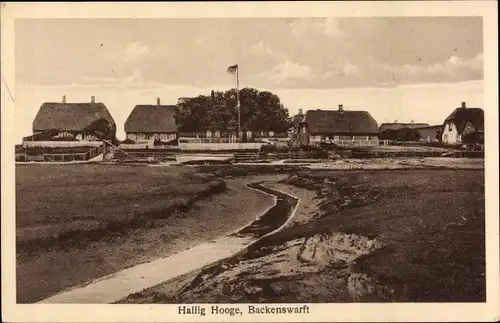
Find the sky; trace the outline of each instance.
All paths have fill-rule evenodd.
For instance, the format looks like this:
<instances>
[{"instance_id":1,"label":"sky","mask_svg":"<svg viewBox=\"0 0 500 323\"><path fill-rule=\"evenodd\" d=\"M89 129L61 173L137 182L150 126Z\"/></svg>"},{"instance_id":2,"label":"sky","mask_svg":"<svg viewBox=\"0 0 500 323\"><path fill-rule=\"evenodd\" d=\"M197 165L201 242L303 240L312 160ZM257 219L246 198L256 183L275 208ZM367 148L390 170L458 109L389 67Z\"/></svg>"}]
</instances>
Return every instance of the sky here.
<instances>
[{"instance_id":1,"label":"sky","mask_svg":"<svg viewBox=\"0 0 500 323\"><path fill-rule=\"evenodd\" d=\"M464 100L471 106L483 107L483 41L481 17L392 17L387 18L286 18L104 19L18 19L15 26L16 78L16 123L19 139L31 133L31 124L41 104L47 101L59 101L66 94L68 102L87 102L92 94L108 107L117 124L119 138L124 138L123 125L134 105L155 103L158 96L164 104L175 104L178 97L209 94L211 90L225 90L234 87L234 77L225 72L229 65L240 64L240 87L251 87L276 93L293 116L299 109L336 109L339 103L347 110L368 110L378 122L421 122L439 124Z\"/></svg>"}]
</instances>

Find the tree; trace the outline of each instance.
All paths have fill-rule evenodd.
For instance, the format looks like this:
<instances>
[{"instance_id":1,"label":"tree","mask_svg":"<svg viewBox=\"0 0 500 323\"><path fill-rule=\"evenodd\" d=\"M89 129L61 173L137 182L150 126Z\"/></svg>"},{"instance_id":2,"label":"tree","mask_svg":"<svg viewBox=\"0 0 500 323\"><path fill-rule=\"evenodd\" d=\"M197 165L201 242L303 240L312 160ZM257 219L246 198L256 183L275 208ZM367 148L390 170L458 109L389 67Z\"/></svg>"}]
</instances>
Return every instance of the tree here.
<instances>
[{"instance_id":1,"label":"tree","mask_svg":"<svg viewBox=\"0 0 500 323\"><path fill-rule=\"evenodd\" d=\"M116 132L115 127L107 120L102 118L95 121L86 127L83 131L84 132L95 136L100 139L105 139L114 142L116 141L115 132Z\"/></svg>"},{"instance_id":2,"label":"tree","mask_svg":"<svg viewBox=\"0 0 500 323\"><path fill-rule=\"evenodd\" d=\"M442 130L441 128L437 130L436 134L436 138L440 143L442 140Z\"/></svg>"},{"instance_id":3,"label":"tree","mask_svg":"<svg viewBox=\"0 0 500 323\"><path fill-rule=\"evenodd\" d=\"M483 138L480 133L474 130L474 131L467 132L463 134L462 135L462 143L467 144L484 144L484 142Z\"/></svg>"},{"instance_id":4,"label":"tree","mask_svg":"<svg viewBox=\"0 0 500 323\"><path fill-rule=\"evenodd\" d=\"M203 132L207 130L213 130L237 132L238 115L236 90L232 89L224 92L218 91L212 91L209 97L201 95L179 105L178 123L180 132ZM282 105L278 96L268 91L261 91L251 88L244 88L239 91L240 101L240 106L241 130L262 131L286 132L291 123L290 123L288 110Z\"/></svg>"}]
</instances>

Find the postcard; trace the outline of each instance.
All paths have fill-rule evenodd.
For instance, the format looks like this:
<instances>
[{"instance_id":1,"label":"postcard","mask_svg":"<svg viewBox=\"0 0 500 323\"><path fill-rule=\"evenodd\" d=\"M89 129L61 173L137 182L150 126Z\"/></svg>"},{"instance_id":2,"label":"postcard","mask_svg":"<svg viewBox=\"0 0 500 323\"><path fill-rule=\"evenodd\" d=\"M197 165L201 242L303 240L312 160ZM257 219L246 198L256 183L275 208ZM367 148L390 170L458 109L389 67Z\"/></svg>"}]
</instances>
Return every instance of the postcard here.
<instances>
[{"instance_id":1,"label":"postcard","mask_svg":"<svg viewBox=\"0 0 500 323\"><path fill-rule=\"evenodd\" d=\"M1 3L2 92L2 314L6 322L168 322L497 321L500 317L498 183L498 38L497 3L490 1L395 1L387 2L315 2Z\"/></svg>"}]
</instances>

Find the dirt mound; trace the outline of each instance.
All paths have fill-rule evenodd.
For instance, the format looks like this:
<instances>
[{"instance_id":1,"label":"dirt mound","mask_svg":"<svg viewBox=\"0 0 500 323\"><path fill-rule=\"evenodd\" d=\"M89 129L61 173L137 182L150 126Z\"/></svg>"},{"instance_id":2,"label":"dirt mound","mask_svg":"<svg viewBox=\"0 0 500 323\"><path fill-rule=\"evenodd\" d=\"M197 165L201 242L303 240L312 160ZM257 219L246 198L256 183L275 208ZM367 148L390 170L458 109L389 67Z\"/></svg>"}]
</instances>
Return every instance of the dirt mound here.
<instances>
[{"instance_id":1,"label":"dirt mound","mask_svg":"<svg viewBox=\"0 0 500 323\"><path fill-rule=\"evenodd\" d=\"M281 245L249 252L236 258L223 262L192 275L180 278L175 281L130 296L125 302L141 303L156 302L160 303L191 302L273 302L278 298L284 302L299 302L314 299L321 301L351 301L365 295L361 295L358 289L353 290L349 287L360 279L351 277L351 270L357 258L381 247L377 241L361 236L336 232L292 240ZM376 290L376 282L369 282L375 284L365 288L366 294Z\"/></svg>"}]
</instances>

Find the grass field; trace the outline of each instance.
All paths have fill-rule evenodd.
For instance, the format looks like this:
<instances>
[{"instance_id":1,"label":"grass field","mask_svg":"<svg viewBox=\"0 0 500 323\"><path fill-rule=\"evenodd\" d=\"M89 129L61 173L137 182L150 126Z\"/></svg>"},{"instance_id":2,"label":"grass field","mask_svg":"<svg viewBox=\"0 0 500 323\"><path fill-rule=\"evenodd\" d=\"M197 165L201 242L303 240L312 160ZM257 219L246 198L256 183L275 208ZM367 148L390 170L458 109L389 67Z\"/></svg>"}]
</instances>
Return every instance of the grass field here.
<instances>
[{"instance_id":1,"label":"grass field","mask_svg":"<svg viewBox=\"0 0 500 323\"><path fill-rule=\"evenodd\" d=\"M175 167L116 166L96 165L17 165L16 172L17 298L20 303L36 301L69 287L115 272L123 268L154 259L205 240L211 239L233 227L246 223L254 214L245 214L245 207L251 205L255 211L261 205L266 205L259 197L240 190L226 190L225 183L208 174L198 175L195 169ZM206 199L215 199L219 208L211 208L211 202ZM239 205L232 200L244 200L248 205Z\"/></svg>"},{"instance_id":2,"label":"grass field","mask_svg":"<svg viewBox=\"0 0 500 323\"><path fill-rule=\"evenodd\" d=\"M484 170L420 170L398 171L312 171L294 176L288 182L316 191L327 200L321 207L322 217L312 223L286 230L271 238L267 243L274 244L302 236L335 231L357 234L377 239L384 247L357 260L354 271L367 274L393 290L393 295L383 295L393 301L485 301L485 225Z\"/></svg>"},{"instance_id":3,"label":"grass field","mask_svg":"<svg viewBox=\"0 0 500 323\"><path fill-rule=\"evenodd\" d=\"M47 242L72 238L72 235L84 234L88 235L92 232L102 230L122 229L131 226L145 225L147 220L169 216L176 209L186 207L193 198L224 190L223 182L212 180L207 176L196 176L193 170L178 168L139 167L127 166L85 165L23 165L16 168L16 208L17 246L29 246L31 241Z\"/></svg>"}]
</instances>

